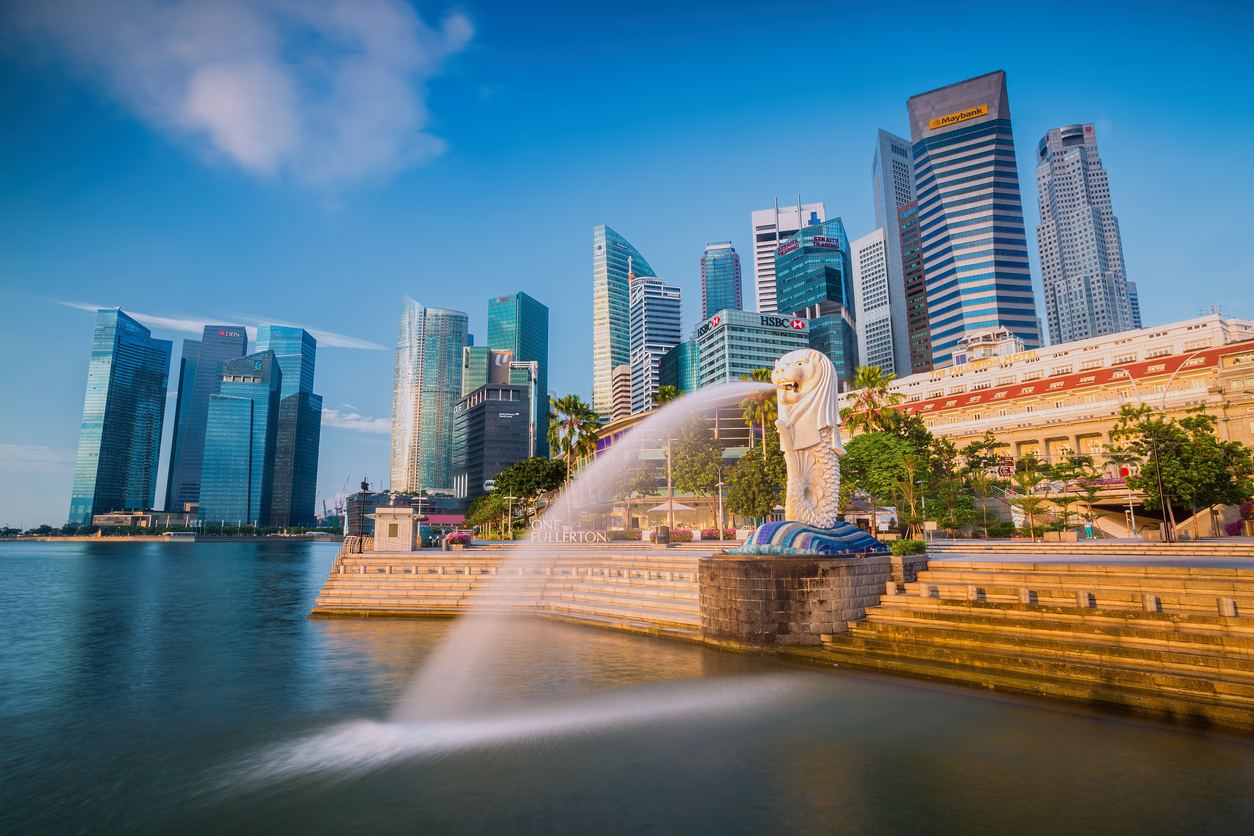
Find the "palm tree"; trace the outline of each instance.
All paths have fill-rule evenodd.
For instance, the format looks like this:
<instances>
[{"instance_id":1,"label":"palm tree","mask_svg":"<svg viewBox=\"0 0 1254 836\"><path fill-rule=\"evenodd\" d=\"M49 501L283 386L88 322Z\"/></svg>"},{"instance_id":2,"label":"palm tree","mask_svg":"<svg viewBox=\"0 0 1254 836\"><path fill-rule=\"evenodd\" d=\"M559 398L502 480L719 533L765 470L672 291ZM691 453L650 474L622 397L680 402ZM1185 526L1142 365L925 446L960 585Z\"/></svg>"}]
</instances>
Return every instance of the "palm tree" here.
<instances>
[{"instance_id":1,"label":"palm tree","mask_svg":"<svg viewBox=\"0 0 1254 836\"><path fill-rule=\"evenodd\" d=\"M600 419L592 409L576 395L567 395L553 402L555 410L549 414L548 440L551 449L559 450L565 457L567 470L566 483L570 482L573 460L596 452L597 430L600 426Z\"/></svg>"},{"instance_id":2,"label":"palm tree","mask_svg":"<svg viewBox=\"0 0 1254 836\"><path fill-rule=\"evenodd\" d=\"M881 368L876 366L859 366L851 383L854 396L851 404L841 411L842 420L852 432L858 431L889 430L893 428L896 410L892 408L905 399L903 395L889 391L890 384L897 378L895 373L884 374Z\"/></svg>"},{"instance_id":3,"label":"palm tree","mask_svg":"<svg viewBox=\"0 0 1254 836\"><path fill-rule=\"evenodd\" d=\"M754 438L753 427L761 426L765 446L766 429L767 421L774 423L777 416L777 404L774 391L764 389L744 399L740 405L744 410L744 421L751 428L750 439L750 448L753 448ZM772 371L764 368L759 368L739 377L742 381L771 383Z\"/></svg>"},{"instance_id":4,"label":"palm tree","mask_svg":"<svg viewBox=\"0 0 1254 836\"><path fill-rule=\"evenodd\" d=\"M684 393L675 386L666 385L660 386L658 390L652 393L651 398L652 402L655 407L660 407L682 396Z\"/></svg>"}]
</instances>

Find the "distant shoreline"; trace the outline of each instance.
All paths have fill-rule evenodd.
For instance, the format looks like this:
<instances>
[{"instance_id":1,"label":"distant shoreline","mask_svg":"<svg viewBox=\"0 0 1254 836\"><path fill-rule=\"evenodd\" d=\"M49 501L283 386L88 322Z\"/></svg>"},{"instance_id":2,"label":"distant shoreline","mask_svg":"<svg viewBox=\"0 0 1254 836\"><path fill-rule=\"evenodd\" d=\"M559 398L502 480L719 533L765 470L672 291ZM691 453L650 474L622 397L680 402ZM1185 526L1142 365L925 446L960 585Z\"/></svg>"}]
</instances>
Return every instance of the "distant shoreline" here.
<instances>
[{"instance_id":1,"label":"distant shoreline","mask_svg":"<svg viewBox=\"0 0 1254 836\"><path fill-rule=\"evenodd\" d=\"M231 542L319 542L338 543L343 541L342 536L328 535L233 535L217 536L197 534L195 541L180 541L158 535L122 536L28 536L22 535L16 536L0 537L0 543L15 542L168 542L216 543Z\"/></svg>"}]
</instances>

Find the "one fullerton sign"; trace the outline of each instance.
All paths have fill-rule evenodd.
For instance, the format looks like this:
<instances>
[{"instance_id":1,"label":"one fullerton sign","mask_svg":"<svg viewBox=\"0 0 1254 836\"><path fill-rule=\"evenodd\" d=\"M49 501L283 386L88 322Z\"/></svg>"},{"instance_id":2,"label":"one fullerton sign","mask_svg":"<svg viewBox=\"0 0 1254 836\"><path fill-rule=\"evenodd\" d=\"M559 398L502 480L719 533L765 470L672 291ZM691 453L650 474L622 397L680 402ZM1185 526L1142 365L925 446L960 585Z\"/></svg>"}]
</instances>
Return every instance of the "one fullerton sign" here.
<instances>
[{"instance_id":1,"label":"one fullerton sign","mask_svg":"<svg viewBox=\"0 0 1254 836\"><path fill-rule=\"evenodd\" d=\"M531 541L537 543L607 543L607 532L603 530L584 530L568 529L555 521L536 519L531 522Z\"/></svg>"},{"instance_id":2,"label":"one fullerton sign","mask_svg":"<svg viewBox=\"0 0 1254 836\"><path fill-rule=\"evenodd\" d=\"M989 110L987 105L981 105L974 108L947 115L937 118L931 119L929 123L929 129L933 130L960 122L979 117L988 115Z\"/></svg>"}]
</instances>

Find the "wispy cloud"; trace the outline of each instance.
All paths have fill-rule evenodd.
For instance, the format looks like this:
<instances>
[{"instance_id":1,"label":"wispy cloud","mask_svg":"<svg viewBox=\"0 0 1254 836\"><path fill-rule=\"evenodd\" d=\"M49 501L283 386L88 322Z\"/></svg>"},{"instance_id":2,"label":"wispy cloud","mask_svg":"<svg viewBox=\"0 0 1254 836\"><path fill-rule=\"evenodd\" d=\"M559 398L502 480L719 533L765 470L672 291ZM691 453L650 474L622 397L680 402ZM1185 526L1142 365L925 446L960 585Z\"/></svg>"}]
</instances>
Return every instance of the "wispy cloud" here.
<instances>
[{"instance_id":1,"label":"wispy cloud","mask_svg":"<svg viewBox=\"0 0 1254 836\"><path fill-rule=\"evenodd\" d=\"M356 413L343 413L335 409L324 407L322 414L322 425L375 434L391 434L391 421L387 418L371 418L362 416Z\"/></svg>"},{"instance_id":2,"label":"wispy cloud","mask_svg":"<svg viewBox=\"0 0 1254 836\"><path fill-rule=\"evenodd\" d=\"M447 57L464 49L474 31L465 15L451 13L435 26L429 25L403 0L41 0L13 4L5 28L19 31L36 44L48 46L109 91L149 123L262 177L284 174L320 187L336 187L418 164L444 151L444 141L428 132L425 81L440 73Z\"/></svg>"},{"instance_id":3,"label":"wispy cloud","mask_svg":"<svg viewBox=\"0 0 1254 836\"><path fill-rule=\"evenodd\" d=\"M123 312L148 327L200 335L207 324L230 324L243 323L250 341L256 339L257 325L263 324L284 325L303 328L317 340L320 348L330 347L375 350L384 350L384 346L367 340L298 324L249 315L231 314L224 317L195 317L188 315L166 316L148 314L128 309ZM87 303L57 300L57 304L76 309L94 312L104 307Z\"/></svg>"},{"instance_id":4,"label":"wispy cloud","mask_svg":"<svg viewBox=\"0 0 1254 836\"><path fill-rule=\"evenodd\" d=\"M71 469L76 460L76 453L72 450L33 445L0 444L0 470L11 471L20 471L37 469L62 471Z\"/></svg>"}]
</instances>

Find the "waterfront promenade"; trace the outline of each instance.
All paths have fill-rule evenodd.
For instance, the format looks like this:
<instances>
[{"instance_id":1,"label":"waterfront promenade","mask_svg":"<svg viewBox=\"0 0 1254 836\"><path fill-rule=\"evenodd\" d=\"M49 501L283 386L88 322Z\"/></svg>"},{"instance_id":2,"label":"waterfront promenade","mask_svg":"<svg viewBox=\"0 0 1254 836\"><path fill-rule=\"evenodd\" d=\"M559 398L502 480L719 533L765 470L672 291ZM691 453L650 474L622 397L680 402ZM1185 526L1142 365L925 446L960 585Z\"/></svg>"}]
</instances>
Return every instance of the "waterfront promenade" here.
<instances>
[{"instance_id":1,"label":"waterfront promenade","mask_svg":"<svg viewBox=\"0 0 1254 836\"><path fill-rule=\"evenodd\" d=\"M922 566L898 565L873 604L846 629L816 637L813 644L757 648L822 662L1107 705L1254 730L1254 543L1233 538L1187 544L1148 544L1141 541L1053 544L950 541L937 545ZM451 617L473 609L512 610L690 641L704 641L699 564L715 554L709 543L677 548L573 546L513 553L507 549L427 550L406 554L341 554L312 610L313 617Z\"/></svg>"}]
</instances>

